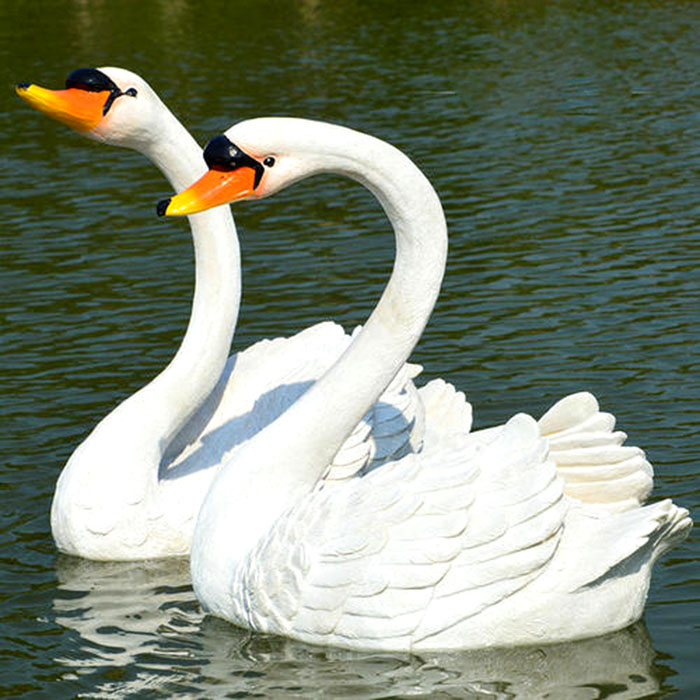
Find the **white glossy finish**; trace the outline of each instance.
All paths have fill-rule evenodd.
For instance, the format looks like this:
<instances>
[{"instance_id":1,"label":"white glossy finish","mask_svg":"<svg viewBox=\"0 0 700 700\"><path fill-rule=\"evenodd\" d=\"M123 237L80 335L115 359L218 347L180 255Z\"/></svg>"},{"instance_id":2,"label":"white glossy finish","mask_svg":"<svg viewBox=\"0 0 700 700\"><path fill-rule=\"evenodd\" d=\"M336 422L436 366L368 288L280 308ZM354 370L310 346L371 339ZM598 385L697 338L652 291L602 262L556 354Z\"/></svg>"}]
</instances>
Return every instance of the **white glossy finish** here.
<instances>
[{"instance_id":1,"label":"white glossy finish","mask_svg":"<svg viewBox=\"0 0 700 700\"><path fill-rule=\"evenodd\" d=\"M319 482L327 463L406 360L424 328L437 297L445 264L447 237L442 207L430 183L406 156L384 142L339 126L273 117L240 123L225 133L231 141L255 158L276 157L260 183L257 196L264 196L315 173L331 171L357 179L377 196L394 227L397 251L394 269L382 298L353 344L304 396L233 455L214 480L199 513L192 546L191 569L195 592L207 611L254 630L285 635L309 642L363 649L420 650L539 643L588 637L624 627L641 616L655 559L687 534L691 524L686 511L668 501L641 507L651 485L651 469L640 450L623 447L624 434L613 432L613 421L587 392L565 398L538 422L520 413L504 426L468 434L449 408L426 412L426 436L422 450L330 488ZM439 383L422 391L426 405L452 397L458 407L463 399L448 385Z\"/></svg>"}]
</instances>

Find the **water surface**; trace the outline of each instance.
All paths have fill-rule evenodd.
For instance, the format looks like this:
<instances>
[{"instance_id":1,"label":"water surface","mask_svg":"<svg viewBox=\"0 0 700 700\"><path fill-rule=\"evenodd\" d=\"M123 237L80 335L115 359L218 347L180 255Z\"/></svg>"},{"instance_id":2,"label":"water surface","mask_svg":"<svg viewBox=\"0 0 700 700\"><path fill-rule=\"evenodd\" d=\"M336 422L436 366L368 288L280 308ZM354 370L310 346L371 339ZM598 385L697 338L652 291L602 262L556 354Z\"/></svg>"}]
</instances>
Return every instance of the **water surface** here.
<instances>
[{"instance_id":1,"label":"water surface","mask_svg":"<svg viewBox=\"0 0 700 700\"><path fill-rule=\"evenodd\" d=\"M425 365L423 381L442 375L468 394L479 427L504 420L520 409L536 415L567 392L590 389L656 466L654 499L669 497L692 509L700 491L698 432L700 254L698 48L699 5L694 2L333 2L77 2L39 3L17 0L0 6L0 51L7 89L1 94L2 340L0 587L2 629L0 695L42 697L141 697L180 694L193 697L551 697L561 698L698 696L698 538L693 536L657 566L643 623L601 639L534 649L436 655L356 654L253 635L201 614L192 593L185 563L94 564L56 555L47 517L55 481L65 460L98 419L167 364L186 326L193 283L192 252L186 221L157 221L153 204L170 189L160 174L136 154L91 143L28 109L9 88L23 79L59 87L69 71L83 65L120 65L142 74L202 142L241 118L283 113L340 122L390 140L420 164L440 192L450 226L450 260L437 309L412 359ZM391 266L394 246L379 206L356 184L325 176L264 202L235 209L244 256L244 297L234 347L241 348L262 337L290 334L320 319L333 318L349 328L362 321L378 298Z\"/></svg>"}]
</instances>

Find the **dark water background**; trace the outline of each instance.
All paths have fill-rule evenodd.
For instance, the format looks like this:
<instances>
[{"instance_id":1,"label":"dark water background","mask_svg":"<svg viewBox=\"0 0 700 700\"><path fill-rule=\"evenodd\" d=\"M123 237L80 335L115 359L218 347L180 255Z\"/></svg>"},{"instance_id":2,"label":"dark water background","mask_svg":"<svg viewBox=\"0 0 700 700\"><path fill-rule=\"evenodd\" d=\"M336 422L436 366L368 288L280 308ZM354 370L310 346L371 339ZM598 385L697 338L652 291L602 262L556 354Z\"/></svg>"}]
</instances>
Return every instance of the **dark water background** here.
<instances>
[{"instance_id":1,"label":"dark water background","mask_svg":"<svg viewBox=\"0 0 700 700\"><path fill-rule=\"evenodd\" d=\"M193 281L191 245L186 221L157 221L153 204L170 189L159 173L137 154L93 144L33 112L12 94L11 84L26 80L57 88L76 66L120 65L143 75L202 143L240 118L283 113L340 122L389 140L415 158L434 183L446 208L451 234L449 266L439 304L413 359L425 365L424 379L443 376L468 393L479 427L504 420L519 409L537 414L566 392L591 389L656 466L654 499L669 497L694 509L700 489L699 393L700 239L700 2L357 2L75 1L11 1L0 4L0 116L1 290L0 421L0 695L35 697L412 697L505 698L700 697L698 536L692 536L656 567L644 622L619 634L569 645L471 654L356 654L253 635L200 614L183 563L97 564L56 556L47 516L56 477L71 451L102 415L154 375L169 360L186 326ZM364 319L383 286L393 259L392 240L378 205L357 184L321 177L255 206L236 208L244 261L244 298L234 347L241 348L262 337L292 333L319 319L333 318L350 327Z\"/></svg>"}]
</instances>

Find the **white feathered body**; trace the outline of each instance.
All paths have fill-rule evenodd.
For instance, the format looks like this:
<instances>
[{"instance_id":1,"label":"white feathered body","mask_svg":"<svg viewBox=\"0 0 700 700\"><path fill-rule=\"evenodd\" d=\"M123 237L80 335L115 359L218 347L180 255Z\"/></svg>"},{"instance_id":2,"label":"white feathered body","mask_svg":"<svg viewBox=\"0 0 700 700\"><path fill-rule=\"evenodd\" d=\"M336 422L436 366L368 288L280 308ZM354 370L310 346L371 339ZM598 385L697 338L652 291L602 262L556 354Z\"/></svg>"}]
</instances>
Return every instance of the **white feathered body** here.
<instances>
[{"instance_id":1,"label":"white feathered body","mask_svg":"<svg viewBox=\"0 0 700 700\"><path fill-rule=\"evenodd\" d=\"M597 449L585 446L596 432L576 425L596 423L597 408L586 393L561 401L553 411L570 420L562 429L582 462L589 456L590 484L600 484L603 469L611 476L600 485L598 503L589 490L588 504L566 495L566 476L552 459L551 441L533 419L521 413L502 427L427 443L425 449L331 489L324 485L284 514L230 575L228 609L216 613L250 629L292 637L311 643L356 648L412 651L541 643L589 637L625 627L641 617L655 558L685 536L690 525L687 512L666 501L649 506L622 506L614 501L616 465L625 459L627 447L609 451L614 460L602 465ZM642 456L634 471L640 497L647 490L650 468Z\"/></svg>"}]
</instances>

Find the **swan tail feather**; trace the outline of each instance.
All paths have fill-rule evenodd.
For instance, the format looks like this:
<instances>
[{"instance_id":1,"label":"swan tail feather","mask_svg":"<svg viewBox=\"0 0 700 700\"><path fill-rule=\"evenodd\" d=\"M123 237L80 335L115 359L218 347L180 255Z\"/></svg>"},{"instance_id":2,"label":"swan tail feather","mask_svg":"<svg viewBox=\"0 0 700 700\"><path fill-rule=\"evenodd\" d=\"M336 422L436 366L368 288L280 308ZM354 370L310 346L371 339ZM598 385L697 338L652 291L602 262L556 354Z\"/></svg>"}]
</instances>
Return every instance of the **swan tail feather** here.
<instances>
[{"instance_id":1,"label":"swan tail feather","mask_svg":"<svg viewBox=\"0 0 700 700\"><path fill-rule=\"evenodd\" d=\"M647 582L651 568L657 559L687 537L693 524L686 509L675 505L668 499L653 504L618 513L604 513L581 505L572 509L566 523L566 532L562 550L569 553L566 561L558 562L557 566L575 575L562 576L561 581L571 591L594 586L613 578L632 575L645 568L648 574L641 579ZM586 547L574 547L573 541L586 542Z\"/></svg>"},{"instance_id":2,"label":"swan tail feather","mask_svg":"<svg viewBox=\"0 0 700 700\"><path fill-rule=\"evenodd\" d=\"M621 431L614 431L615 419L612 414L601 412L597 401L593 395L587 392L580 392L561 399L542 416L538 423L543 436L548 437L550 448L550 458L556 463L558 471L565 483L565 491L567 495L587 505L596 506L608 512L622 511L636 507L643 503L651 491L653 483L653 470L641 448L623 445L628 435Z\"/></svg>"}]
</instances>

